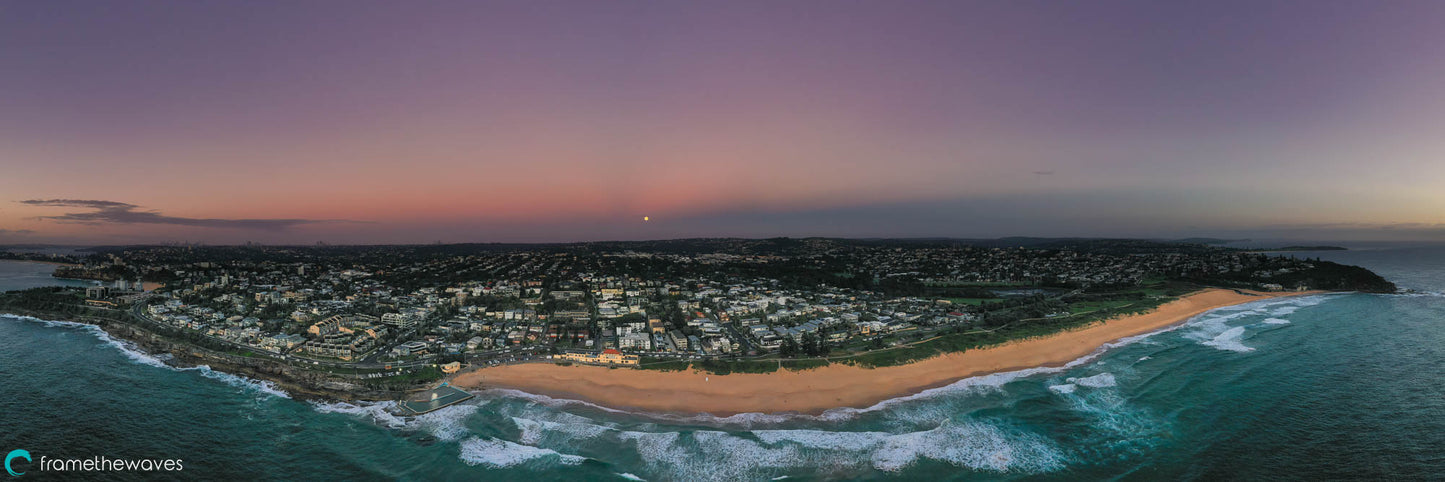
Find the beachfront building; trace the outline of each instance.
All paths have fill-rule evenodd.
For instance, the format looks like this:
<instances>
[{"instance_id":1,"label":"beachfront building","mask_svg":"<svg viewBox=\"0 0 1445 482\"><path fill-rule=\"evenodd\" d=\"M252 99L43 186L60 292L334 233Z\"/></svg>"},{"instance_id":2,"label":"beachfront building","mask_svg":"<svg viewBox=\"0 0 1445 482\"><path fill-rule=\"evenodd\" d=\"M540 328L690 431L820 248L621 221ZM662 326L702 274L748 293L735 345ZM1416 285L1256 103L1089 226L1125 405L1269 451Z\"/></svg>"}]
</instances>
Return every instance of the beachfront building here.
<instances>
[{"instance_id":1,"label":"beachfront building","mask_svg":"<svg viewBox=\"0 0 1445 482\"><path fill-rule=\"evenodd\" d=\"M651 336L646 333L629 333L618 338L618 348L629 349L649 350L652 348L651 343Z\"/></svg>"},{"instance_id":2,"label":"beachfront building","mask_svg":"<svg viewBox=\"0 0 1445 482\"><path fill-rule=\"evenodd\" d=\"M640 361L640 357L636 355L626 355L615 349L604 349L600 353L584 351L567 351L557 356L565 360L582 363L612 365L628 365L633 366L638 365Z\"/></svg>"},{"instance_id":3,"label":"beachfront building","mask_svg":"<svg viewBox=\"0 0 1445 482\"><path fill-rule=\"evenodd\" d=\"M371 350L375 345L375 337L367 334L356 335L352 330L342 327L335 327L336 331L326 332L331 324L319 324L311 326L322 333L319 338L305 342L302 346L303 353L311 355L339 359L349 361L354 359ZM340 323L334 319L331 323Z\"/></svg>"}]
</instances>

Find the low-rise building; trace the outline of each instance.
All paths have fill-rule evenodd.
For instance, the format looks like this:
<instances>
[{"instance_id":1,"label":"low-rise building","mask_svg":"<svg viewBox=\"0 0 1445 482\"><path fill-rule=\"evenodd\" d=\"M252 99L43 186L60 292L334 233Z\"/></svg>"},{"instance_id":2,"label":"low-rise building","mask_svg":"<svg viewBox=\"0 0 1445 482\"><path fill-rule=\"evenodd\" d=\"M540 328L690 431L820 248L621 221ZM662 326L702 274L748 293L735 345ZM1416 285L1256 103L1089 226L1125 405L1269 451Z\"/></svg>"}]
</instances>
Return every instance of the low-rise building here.
<instances>
[{"instance_id":1,"label":"low-rise building","mask_svg":"<svg viewBox=\"0 0 1445 482\"><path fill-rule=\"evenodd\" d=\"M615 349L605 349L599 353L595 352L581 351L567 351L557 356L561 359L582 363L613 365L638 365L641 358L637 355L627 355Z\"/></svg>"}]
</instances>

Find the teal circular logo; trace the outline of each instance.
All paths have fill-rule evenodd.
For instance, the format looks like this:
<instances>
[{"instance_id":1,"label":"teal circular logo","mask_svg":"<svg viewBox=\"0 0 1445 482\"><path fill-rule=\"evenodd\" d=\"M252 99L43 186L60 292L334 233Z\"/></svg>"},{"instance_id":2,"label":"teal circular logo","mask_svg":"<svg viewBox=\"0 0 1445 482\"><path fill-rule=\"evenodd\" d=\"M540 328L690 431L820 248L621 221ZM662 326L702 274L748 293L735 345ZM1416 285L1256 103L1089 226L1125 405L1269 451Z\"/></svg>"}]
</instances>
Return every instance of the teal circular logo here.
<instances>
[{"instance_id":1,"label":"teal circular logo","mask_svg":"<svg viewBox=\"0 0 1445 482\"><path fill-rule=\"evenodd\" d=\"M5 458L4 467L9 474L13 476L19 476L24 474L24 472L17 472L11 468L12 460L18 458L22 458L28 462L32 461L31 455L28 451L21 449L17 449L10 452Z\"/></svg>"}]
</instances>

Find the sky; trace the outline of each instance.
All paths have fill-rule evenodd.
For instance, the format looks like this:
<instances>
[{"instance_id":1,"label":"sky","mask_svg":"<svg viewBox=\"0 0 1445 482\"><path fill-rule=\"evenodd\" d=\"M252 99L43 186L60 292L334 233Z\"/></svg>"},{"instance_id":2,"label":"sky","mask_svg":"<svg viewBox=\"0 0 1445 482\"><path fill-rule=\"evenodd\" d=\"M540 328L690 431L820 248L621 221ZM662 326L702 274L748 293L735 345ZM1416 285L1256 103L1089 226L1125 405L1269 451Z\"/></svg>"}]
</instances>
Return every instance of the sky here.
<instances>
[{"instance_id":1,"label":"sky","mask_svg":"<svg viewBox=\"0 0 1445 482\"><path fill-rule=\"evenodd\" d=\"M305 244L541 242L729 236L956 237L1053 236L1445 240L1445 1L1218 1L702 1L698 2L90 1L0 2L0 243L122 244L163 242Z\"/></svg>"}]
</instances>

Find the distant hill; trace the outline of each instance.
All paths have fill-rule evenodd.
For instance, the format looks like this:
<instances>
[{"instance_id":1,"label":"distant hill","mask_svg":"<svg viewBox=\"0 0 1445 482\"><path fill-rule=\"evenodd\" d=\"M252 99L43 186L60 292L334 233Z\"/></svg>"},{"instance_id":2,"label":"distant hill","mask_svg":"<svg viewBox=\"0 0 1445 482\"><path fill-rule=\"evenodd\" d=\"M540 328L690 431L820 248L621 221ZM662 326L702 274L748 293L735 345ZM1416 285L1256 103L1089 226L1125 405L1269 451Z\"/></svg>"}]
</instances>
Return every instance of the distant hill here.
<instances>
[{"instance_id":1,"label":"distant hill","mask_svg":"<svg viewBox=\"0 0 1445 482\"><path fill-rule=\"evenodd\" d=\"M1166 242L1185 244L1219 245L1238 242L1247 242L1251 239L1228 239L1199 237L1172 240Z\"/></svg>"},{"instance_id":2,"label":"distant hill","mask_svg":"<svg viewBox=\"0 0 1445 482\"><path fill-rule=\"evenodd\" d=\"M1320 245L1322 246L1288 246L1277 248L1257 249L1249 250L1253 252L1271 252L1294 251L1343 251L1348 250L1348 248L1335 246Z\"/></svg>"}]
</instances>

